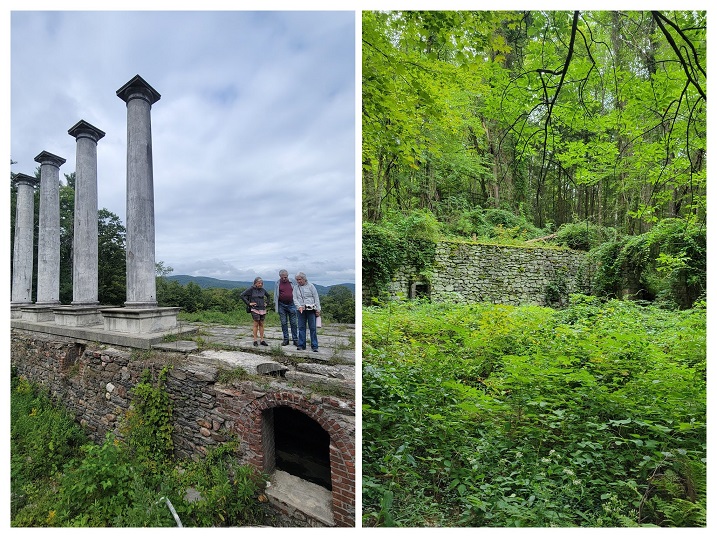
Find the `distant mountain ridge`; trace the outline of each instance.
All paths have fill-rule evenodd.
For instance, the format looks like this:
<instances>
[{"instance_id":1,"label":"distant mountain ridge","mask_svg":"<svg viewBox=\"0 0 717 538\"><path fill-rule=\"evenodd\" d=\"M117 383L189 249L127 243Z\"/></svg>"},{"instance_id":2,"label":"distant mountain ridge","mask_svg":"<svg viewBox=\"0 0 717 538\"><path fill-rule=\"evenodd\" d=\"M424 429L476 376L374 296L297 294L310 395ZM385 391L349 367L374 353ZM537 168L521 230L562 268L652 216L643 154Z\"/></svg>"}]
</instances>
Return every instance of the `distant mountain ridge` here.
<instances>
[{"instance_id":1,"label":"distant mountain ridge","mask_svg":"<svg viewBox=\"0 0 717 538\"><path fill-rule=\"evenodd\" d=\"M247 288L253 285L253 282L247 281L234 281L218 279L210 277L183 275L172 275L165 277L171 281L176 281L183 286L190 282L196 283L202 289L213 288L232 289L237 288ZM328 286L319 285L314 283L320 296L328 294L329 289L334 286L343 286L351 290L352 293L355 293L355 285L352 283L345 283ZM265 280L265 286L268 291L273 292L275 280Z\"/></svg>"}]
</instances>

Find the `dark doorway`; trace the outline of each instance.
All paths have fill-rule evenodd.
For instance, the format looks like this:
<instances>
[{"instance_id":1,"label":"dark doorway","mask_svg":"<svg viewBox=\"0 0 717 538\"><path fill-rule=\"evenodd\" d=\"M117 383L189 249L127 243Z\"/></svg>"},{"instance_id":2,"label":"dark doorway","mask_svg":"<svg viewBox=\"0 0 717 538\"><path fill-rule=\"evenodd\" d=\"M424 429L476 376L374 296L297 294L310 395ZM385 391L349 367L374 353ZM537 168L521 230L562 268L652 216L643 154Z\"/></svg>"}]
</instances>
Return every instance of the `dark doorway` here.
<instances>
[{"instance_id":1,"label":"dark doorway","mask_svg":"<svg viewBox=\"0 0 717 538\"><path fill-rule=\"evenodd\" d=\"M288 473L331 490L331 477L329 451L330 438L328 434L320 425L305 414L288 407L277 407L273 409L274 421L274 434L276 467Z\"/></svg>"},{"instance_id":2,"label":"dark doorway","mask_svg":"<svg viewBox=\"0 0 717 538\"><path fill-rule=\"evenodd\" d=\"M409 299L430 298L430 287L428 283L420 282L415 282L411 284L409 294Z\"/></svg>"}]
</instances>

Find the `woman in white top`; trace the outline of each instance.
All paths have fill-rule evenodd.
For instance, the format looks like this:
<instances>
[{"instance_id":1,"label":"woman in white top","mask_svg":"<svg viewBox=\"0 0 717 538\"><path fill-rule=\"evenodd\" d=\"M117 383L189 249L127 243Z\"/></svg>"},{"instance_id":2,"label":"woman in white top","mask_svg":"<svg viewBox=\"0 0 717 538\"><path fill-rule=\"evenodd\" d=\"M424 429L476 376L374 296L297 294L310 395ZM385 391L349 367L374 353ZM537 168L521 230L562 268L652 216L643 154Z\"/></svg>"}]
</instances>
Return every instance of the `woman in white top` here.
<instances>
[{"instance_id":1,"label":"woman in white top","mask_svg":"<svg viewBox=\"0 0 717 538\"><path fill-rule=\"evenodd\" d=\"M295 275L296 285L293 293L294 303L297 309L298 333L298 341L297 350L306 350L306 328L308 324L310 334L310 342L312 351L317 352L319 347L316 326L316 318L320 315L321 309L319 295L314 285L309 282L306 276L302 271Z\"/></svg>"}]
</instances>

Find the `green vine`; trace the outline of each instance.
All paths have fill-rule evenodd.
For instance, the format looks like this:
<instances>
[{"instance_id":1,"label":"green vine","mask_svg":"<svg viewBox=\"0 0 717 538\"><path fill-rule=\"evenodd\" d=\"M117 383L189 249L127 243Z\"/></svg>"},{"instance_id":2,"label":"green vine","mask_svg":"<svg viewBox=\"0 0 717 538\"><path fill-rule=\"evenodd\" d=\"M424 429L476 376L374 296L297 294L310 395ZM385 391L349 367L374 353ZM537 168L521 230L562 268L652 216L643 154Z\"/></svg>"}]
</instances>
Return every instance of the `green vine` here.
<instances>
[{"instance_id":1,"label":"green vine","mask_svg":"<svg viewBox=\"0 0 717 538\"><path fill-rule=\"evenodd\" d=\"M389 294L389 286L393 277L402 265L410 266L424 280L430 282L433 270L440 225L433 214L424 210L414 210L405 215L397 212L389 214L386 220L380 224L364 223L362 230L362 260L363 278L368 298L380 300Z\"/></svg>"},{"instance_id":2,"label":"green vine","mask_svg":"<svg viewBox=\"0 0 717 538\"><path fill-rule=\"evenodd\" d=\"M604 243L591 251L586 258L583 272L589 283L588 292L599 296L656 300L670 307L689 308L698 300L704 297L706 289L706 233L703 227L676 219L666 219L657 224L651 231L638 236L630 236Z\"/></svg>"},{"instance_id":3,"label":"green vine","mask_svg":"<svg viewBox=\"0 0 717 538\"><path fill-rule=\"evenodd\" d=\"M132 404L125 418L125 428L128 445L136 457L149 463L161 464L172 457L174 448L172 439L173 425L172 417L173 405L165 386L168 373L170 366L164 366L157 376L156 385L152 383L152 373L148 370L144 371L140 382L131 390Z\"/></svg>"}]
</instances>

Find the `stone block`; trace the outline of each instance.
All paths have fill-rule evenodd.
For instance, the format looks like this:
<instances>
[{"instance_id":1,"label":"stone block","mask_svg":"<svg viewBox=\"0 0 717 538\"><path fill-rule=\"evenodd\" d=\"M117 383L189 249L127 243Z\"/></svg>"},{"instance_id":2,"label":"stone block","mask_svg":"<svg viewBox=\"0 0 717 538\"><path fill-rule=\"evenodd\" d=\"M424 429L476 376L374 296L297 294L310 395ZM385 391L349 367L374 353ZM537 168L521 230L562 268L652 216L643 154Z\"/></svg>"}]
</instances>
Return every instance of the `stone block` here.
<instances>
[{"instance_id":1,"label":"stone block","mask_svg":"<svg viewBox=\"0 0 717 538\"><path fill-rule=\"evenodd\" d=\"M177 328L177 315L181 308L110 308L108 309L101 309L100 312L103 318L105 331L136 334L158 333L171 330Z\"/></svg>"},{"instance_id":2,"label":"stone block","mask_svg":"<svg viewBox=\"0 0 717 538\"><path fill-rule=\"evenodd\" d=\"M53 312L54 322L57 325L67 327L88 327L102 324L102 318L98 306L63 306L55 308Z\"/></svg>"}]
</instances>

